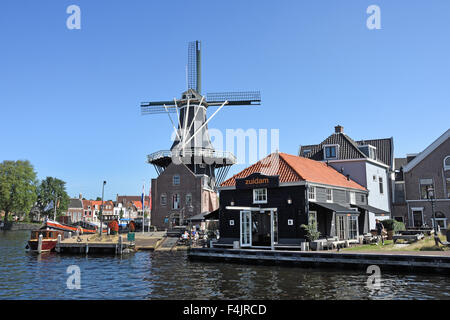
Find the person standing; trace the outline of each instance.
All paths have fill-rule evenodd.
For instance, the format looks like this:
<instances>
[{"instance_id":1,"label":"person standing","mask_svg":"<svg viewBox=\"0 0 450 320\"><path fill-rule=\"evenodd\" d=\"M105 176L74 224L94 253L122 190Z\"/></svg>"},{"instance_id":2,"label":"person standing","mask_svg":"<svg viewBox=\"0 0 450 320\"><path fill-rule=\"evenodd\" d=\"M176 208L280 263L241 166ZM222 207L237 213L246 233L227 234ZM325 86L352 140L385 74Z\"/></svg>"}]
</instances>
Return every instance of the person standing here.
<instances>
[{"instance_id":1,"label":"person standing","mask_svg":"<svg viewBox=\"0 0 450 320\"><path fill-rule=\"evenodd\" d=\"M384 226L379 219L376 219L376 224L377 238L378 236L377 242L377 246L379 243L379 239L381 236L382 245L384 245L384 240L383 236Z\"/></svg>"}]
</instances>

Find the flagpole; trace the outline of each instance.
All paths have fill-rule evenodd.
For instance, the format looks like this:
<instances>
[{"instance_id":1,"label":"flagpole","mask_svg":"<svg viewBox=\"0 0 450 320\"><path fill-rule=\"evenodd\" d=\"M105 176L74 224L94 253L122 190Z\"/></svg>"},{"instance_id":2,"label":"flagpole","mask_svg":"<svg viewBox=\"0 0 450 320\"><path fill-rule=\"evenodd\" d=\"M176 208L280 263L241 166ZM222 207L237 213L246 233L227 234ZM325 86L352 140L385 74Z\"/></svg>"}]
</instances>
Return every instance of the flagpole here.
<instances>
[{"instance_id":1,"label":"flagpole","mask_svg":"<svg viewBox=\"0 0 450 320\"><path fill-rule=\"evenodd\" d=\"M142 225L143 231L142 229L143 236L145 233L145 181L144 183L142 193L142 200L143 216L143 220Z\"/></svg>"}]
</instances>

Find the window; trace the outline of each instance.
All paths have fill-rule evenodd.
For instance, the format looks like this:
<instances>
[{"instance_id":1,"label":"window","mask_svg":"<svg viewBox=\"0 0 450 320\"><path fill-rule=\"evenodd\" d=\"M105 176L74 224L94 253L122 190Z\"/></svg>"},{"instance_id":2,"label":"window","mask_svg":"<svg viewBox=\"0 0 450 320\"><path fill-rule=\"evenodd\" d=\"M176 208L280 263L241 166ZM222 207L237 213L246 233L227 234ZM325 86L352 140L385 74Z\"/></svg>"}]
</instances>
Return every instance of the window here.
<instances>
[{"instance_id":1,"label":"window","mask_svg":"<svg viewBox=\"0 0 450 320\"><path fill-rule=\"evenodd\" d=\"M191 195L190 193L186 195L186 205L189 206L192 204L192 193Z\"/></svg>"},{"instance_id":2,"label":"window","mask_svg":"<svg viewBox=\"0 0 450 320\"><path fill-rule=\"evenodd\" d=\"M447 198L450 199L450 178L447 178L446 181L446 186Z\"/></svg>"},{"instance_id":3,"label":"window","mask_svg":"<svg viewBox=\"0 0 450 320\"><path fill-rule=\"evenodd\" d=\"M450 170L450 155L448 156L444 159L444 169L445 171Z\"/></svg>"},{"instance_id":4,"label":"window","mask_svg":"<svg viewBox=\"0 0 450 320\"><path fill-rule=\"evenodd\" d=\"M180 183L180 176L178 175L174 175L173 178L173 185L179 185Z\"/></svg>"},{"instance_id":5,"label":"window","mask_svg":"<svg viewBox=\"0 0 450 320\"><path fill-rule=\"evenodd\" d=\"M362 194L361 193L360 198L361 203L365 203L365 196L366 195Z\"/></svg>"},{"instance_id":6,"label":"window","mask_svg":"<svg viewBox=\"0 0 450 320\"><path fill-rule=\"evenodd\" d=\"M327 202L332 202L333 200L333 198L332 189L326 189L327 198Z\"/></svg>"},{"instance_id":7,"label":"window","mask_svg":"<svg viewBox=\"0 0 450 320\"><path fill-rule=\"evenodd\" d=\"M314 186L310 186L309 188L308 195L308 199L311 200L315 200L316 198L316 190Z\"/></svg>"},{"instance_id":8,"label":"window","mask_svg":"<svg viewBox=\"0 0 450 320\"><path fill-rule=\"evenodd\" d=\"M349 198L349 200L351 204L355 204L356 202L356 196L355 192L350 192L349 195L350 200Z\"/></svg>"},{"instance_id":9,"label":"window","mask_svg":"<svg viewBox=\"0 0 450 320\"><path fill-rule=\"evenodd\" d=\"M253 203L267 203L267 189L265 188L263 189L254 189L253 192Z\"/></svg>"},{"instance_id":10,"label":"window","mask_svg":"<svg viewBox=\"0 0 450 320\"><path fill-rule=\"evenodd\" d=\"M173 194L172 198L173 200L173 209L179 209L180 207L180 198L179 194Z\"/></svg>"},{"instance_id":11,"label":"window","mask_svg":"<svg viewBox=\"0 0 450 320\"><path fill-rule=\"evenodd\" d=\"M421 199L428 199L428 188L433 186L433 179L421 179L419 180L420 188L420 195Z\"/></svg>"},{"instance_id":12,"label":"window","mask_svg":"<svg viewBox=\"0 0 450 320\"><path fill-rule=\"evenodd\" d=\"M383 182L383 178L381 177L379 177L379 186L380 194L383 194L384 193Z\"/></svg>"},{"instance_id":13,"label":"window","mask_svg":"<svg viewBox=\"0 0 450 320\"><path fill-rule=\"evenodd\" d=\"M304 150L303 151L303 156L306 157L310 155L311 151L311 149L306 149Z\"/></svg>"},{"instance_id":14,"label":"window","mask_svg":"<svg viewBox=\"0 0 450 320\"><path fill-rule=\"evenodd\" d=\"M315 223L316 225L316 232L318 227L317 218L317 212L315 211L310 211L309 213L308 224L311 225Z\"/></svg>"},{"instance_id":15,"label":"window","mask_svg":"<svg viewBox=\"0 0 450 320\"><path fill-rule=\"evenodd\" d=\"M160 197L160 202L161 206L166 206L167 202L167 198L166 194L162 194Z\"/></svg>"},{"instance_id":16,"label":"window","mask_svg":"<svg viewBox=\"0 0 450 320\"><path fill-rule=\"evenodd\" d=\"M324 159L333 159L337 158L337 145L328 145L324 146Z\"/></svg>"}]
</instances>

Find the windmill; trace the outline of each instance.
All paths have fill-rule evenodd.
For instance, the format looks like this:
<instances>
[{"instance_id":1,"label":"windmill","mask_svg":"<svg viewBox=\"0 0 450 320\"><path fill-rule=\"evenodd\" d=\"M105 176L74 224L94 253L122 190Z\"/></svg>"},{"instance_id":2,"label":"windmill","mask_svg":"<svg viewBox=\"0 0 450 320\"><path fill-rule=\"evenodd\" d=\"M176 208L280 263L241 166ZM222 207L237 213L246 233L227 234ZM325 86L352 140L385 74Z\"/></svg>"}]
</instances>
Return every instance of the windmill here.
<instances>
[{"instance_id":1,"label":"windmill","mask_svg":"<svg viewBox=\"0 0 450 320\"><path fill-rule=\"evenodd\" d=\"M215 190L223 181L228 173L230 166L236 162L235 156L231 152L218 151L213 148L207 126L211 119L225 106L260 105L261 100L259 91L237 92L207 93L205 98L201 93L201 45L200 41L189 42L188 51L187 80L187 91L183 92L180 99L161 101L145 102L141 103L141 113L145 115L166 113L168 115L176 136L170 150L162 150L146 156L148 163L153 164L159 176L172 162L178 164L183 163L195 174L203 174L209 177L209 186ZM219 108L207 119L207 110L210 106ZM172 114L176 114L177 124L173 121Z\"/></svg>"}]
</instances>

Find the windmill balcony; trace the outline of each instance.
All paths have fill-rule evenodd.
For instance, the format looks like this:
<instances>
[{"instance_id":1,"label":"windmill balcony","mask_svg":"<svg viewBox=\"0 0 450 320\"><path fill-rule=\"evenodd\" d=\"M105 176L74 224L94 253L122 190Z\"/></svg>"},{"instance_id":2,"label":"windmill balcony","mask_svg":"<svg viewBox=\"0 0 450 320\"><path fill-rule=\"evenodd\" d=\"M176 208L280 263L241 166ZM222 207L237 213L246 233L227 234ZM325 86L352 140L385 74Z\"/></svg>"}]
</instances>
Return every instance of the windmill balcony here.
<instances>
[{"instance_id":1,"label":"windmill balcony","mask_svg":"<svg viewBox=\"0 0 450 320\"><path fill-rule=\"evenodd\" d=\"M209 160L208 163L215 163L221 165L231 165L236 163L236 158L233 153L225 151L220 151L208 149L198 148L200 149L178 150L171 151L169 150L162 150L151 154L147 156L148 163L156 164L160 162L165 159L171 158L175 156L184 157L201 157L206 160L207 159Z\"/></svg>"}]
</instances>

